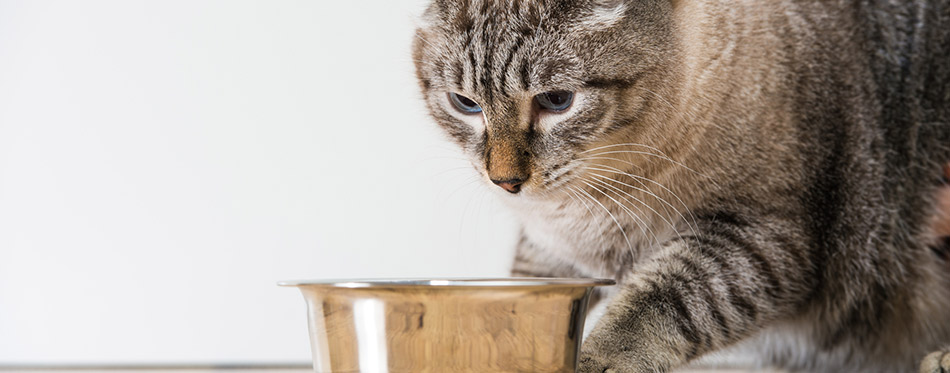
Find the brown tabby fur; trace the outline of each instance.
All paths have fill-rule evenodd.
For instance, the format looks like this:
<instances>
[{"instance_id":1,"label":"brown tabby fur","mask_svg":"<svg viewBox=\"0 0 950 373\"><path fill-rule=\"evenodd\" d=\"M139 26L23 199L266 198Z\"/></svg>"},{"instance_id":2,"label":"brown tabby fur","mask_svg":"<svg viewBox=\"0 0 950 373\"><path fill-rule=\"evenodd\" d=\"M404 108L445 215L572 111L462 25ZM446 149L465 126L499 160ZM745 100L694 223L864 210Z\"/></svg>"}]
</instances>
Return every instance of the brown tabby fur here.
<instances>
[{"instance_id":1,"label":"brown tabby fur","mask_svg":"<svg viewBox=\"0 0 950 373\"><path fill-rule=\"evenodd\" d=\"M912 372L922 357L950 344L950 270L928 246L941 166L950 156L950 0L864 1L748 0L435 0L426 12L414 44L417 75L430 112L486 179L526 178L521 192L514 195L493 187L518 215L524 227L513 269L515 275L612 277L620 282L604 314L582 347L581 372L661 372L712 356L754 356L754 364L806 371L849 372ZM531 99L539 93L558 90L578 91L575 105L563 116L541 112ZM445 93L456 92L479 102L484 115L469 118L453 112ZM950 368L950 359L934 353L921 367L927 372Z\"/></svg>"}]
</instances>

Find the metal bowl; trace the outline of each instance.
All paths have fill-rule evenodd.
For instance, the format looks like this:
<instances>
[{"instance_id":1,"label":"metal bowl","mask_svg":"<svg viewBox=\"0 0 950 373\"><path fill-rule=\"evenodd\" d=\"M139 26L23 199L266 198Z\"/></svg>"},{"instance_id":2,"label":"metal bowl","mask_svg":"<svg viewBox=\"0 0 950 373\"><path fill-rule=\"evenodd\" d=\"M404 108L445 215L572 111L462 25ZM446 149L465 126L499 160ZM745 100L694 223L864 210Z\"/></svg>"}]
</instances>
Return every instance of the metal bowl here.
<instances>
[{"instance_id":1,"label":"metal bowl","mask_svg":"<svg viewBox=\"0 0 950 373\"><path fill-rule=\"evenodd\" d=\"M589 296L594 287L614 284L613 280L550 278L504 278L496 279L355 280L331 281L287 281L278 285L298 287L302 292L307 305L314 371L321 372L574 372L582 335Z\"/></svg>"}]
</instances>

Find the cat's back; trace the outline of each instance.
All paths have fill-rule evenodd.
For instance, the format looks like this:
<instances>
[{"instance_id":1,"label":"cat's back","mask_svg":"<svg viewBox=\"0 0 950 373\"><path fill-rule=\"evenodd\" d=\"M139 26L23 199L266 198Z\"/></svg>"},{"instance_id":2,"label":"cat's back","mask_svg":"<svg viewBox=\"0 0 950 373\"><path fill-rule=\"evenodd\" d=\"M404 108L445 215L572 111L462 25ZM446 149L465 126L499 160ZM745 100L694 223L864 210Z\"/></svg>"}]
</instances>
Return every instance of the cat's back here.
<instances>
[{"instance_id":1,"label":"cat's back","mask_svg":"<svg viewBox=\"0 0 950 373\"><path fill-rule=\"evenodd\" d=\"M950 156L950 58L950 0L915 0L909 1L874 0L852 2L862 30L860 36L864 39L863 52L867 55L874 82L874 88L881 112L881 123L885 128L886 140L894 151L905 150L924 157L926 162L945 162Z\"/></svg>"},{"instance_id":2,"label":"cat's back","mask_svg":"<svg viewBox=\"0 0 950 373\"><path fill-rule=\"evenodd\" d=\"M851 180L859 189L845 191L862 208L883 203L871 194L886 195L885 199L902 206L894 209L924 211L928 200L917 196L928 193L939 178L942 165L950 159L950 0L910 0L816 1L786 0L781 3L785 12L776 26L793 53L785 53L791 71L788 97L796 104L791 107L798 124L798 137L805 170L816 170L811 184L817 185L815 195L823 195L838 187L828 185L829 176L842 180ZM923 221L921 216L903 216L904 220ZM763 2L753 6L769 7L773 5Z\"/></svg>"}]
</instances>

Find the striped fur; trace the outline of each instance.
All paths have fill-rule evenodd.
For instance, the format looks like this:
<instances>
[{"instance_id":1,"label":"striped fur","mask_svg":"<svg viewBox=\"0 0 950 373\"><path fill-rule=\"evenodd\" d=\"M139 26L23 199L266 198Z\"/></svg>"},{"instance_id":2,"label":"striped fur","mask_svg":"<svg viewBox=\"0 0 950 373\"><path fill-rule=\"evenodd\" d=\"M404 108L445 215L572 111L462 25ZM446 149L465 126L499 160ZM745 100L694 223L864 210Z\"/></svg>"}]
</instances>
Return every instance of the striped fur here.
<instances>
[{"instance_id":1,"label":"striped fur","mask_svg":"<svg viewBox=\"0 0 950 373\"><path fill-rule=\"evenodd\" d=\"M864 1L746 0L434 0L424 15L413 48L418 80L431 115L471 159L475 169L520 218L523 229L512 271L514 275L611 277L621 282L583 347L580 372L662 372L691 363L714 363L752 356L751 364L806 371L849 372L912 372L924 355L950 344L950 269L928 246L940 165L950 159L950 0ZM531 102L535 95L556 89L577 92L574 106L565 114L543 114ZM446 100L451 91L472 99L484 109L479 116L460 116ZM511 194L491 185L490 179L509 176L526 179L520 194ZM931 369L940 355L935 353L922 367Z\"/></svg>"}]
</instances>

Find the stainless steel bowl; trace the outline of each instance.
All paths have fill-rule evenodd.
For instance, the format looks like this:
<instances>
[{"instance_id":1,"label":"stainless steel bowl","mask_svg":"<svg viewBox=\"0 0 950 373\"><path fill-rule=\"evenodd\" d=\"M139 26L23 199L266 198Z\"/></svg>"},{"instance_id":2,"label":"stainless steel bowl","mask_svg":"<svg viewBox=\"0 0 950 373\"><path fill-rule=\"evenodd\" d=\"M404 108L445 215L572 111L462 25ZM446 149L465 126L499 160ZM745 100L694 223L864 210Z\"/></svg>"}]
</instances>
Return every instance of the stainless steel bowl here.
<instances>
[{"instance_id":1,"label":"stainless steel bowl","mask_svg":"<svg viewBox=\"0 0 950 373\"><path fill-rule=\"evenodd\" d=\"M302 292L307 305L314 370L318 372L438 372L574 372L583 330L589 295L594 287L614 284L613 280L549 278L505 278L497 279L355 280L333 281L287 281L278 285L298 287Z\"/></svg>"}]
</instances>

